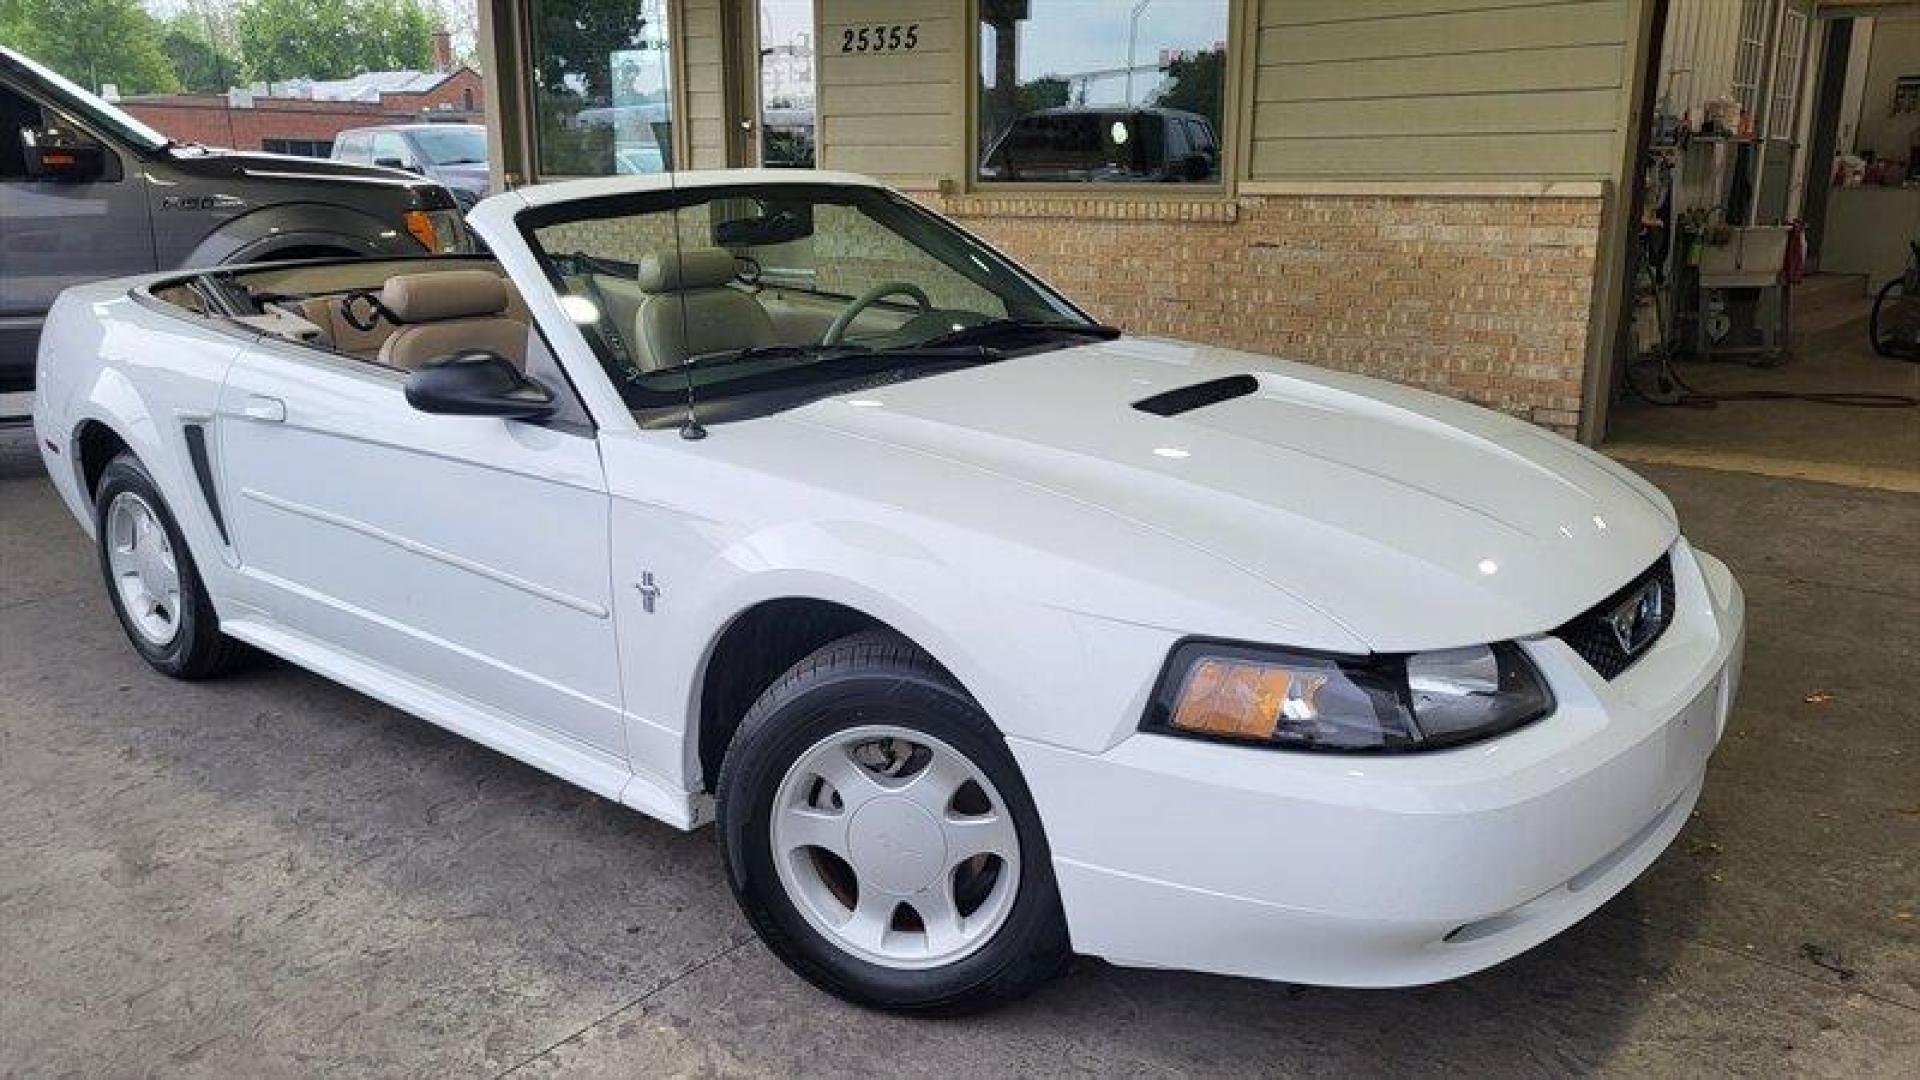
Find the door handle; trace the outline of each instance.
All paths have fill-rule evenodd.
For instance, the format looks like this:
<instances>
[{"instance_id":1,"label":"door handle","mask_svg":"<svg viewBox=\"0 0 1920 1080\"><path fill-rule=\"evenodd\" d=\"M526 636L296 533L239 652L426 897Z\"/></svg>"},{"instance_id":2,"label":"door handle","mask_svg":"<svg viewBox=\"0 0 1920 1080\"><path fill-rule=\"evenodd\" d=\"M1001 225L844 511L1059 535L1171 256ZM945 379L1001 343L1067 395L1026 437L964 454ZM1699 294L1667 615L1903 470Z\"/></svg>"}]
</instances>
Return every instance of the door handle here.
<instances>
[{"instance_id":1,"label":"door handle","mask_svg":"<svg viewBox=\"0 0 1920 1080\"><path fill-rule=\"evenodd\" d=\"M259 395L248 395L243 406L243 414L249 418L266 422L284 422L286 415L285 403L280 399Z\"/></svg>"}]
</instances>

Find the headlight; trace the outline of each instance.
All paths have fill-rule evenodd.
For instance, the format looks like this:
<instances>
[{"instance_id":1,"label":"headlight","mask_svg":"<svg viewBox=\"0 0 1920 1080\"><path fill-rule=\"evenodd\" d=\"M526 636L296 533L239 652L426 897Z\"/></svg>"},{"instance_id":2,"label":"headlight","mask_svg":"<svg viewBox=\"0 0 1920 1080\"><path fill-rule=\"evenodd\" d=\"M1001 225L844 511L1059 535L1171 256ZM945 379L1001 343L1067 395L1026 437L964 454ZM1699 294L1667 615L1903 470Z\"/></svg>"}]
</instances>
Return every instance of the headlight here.
<instances>
[{"instance_id":1,"label":"headlight","mask_svg":"<svg viewBox=\"0 0 1920 1080\"><path fill-rule=\"evenodd\" d=\"M1406 655L1340 656L1191 640L1175 648L1141 723L1142 731L1236 741L1280 748L1348 752L1388 752L1440 748L1495 735L1538 719L1552 710L1553 699L1538 671L1515 644L1504 643Z\"/></svg>"},{"instance_id":2,"label":"headlight","mask_svg":"<svg viewBox=\"0 0 1920 1080\"><path fill-rule=\"evenodd\" d=\"M432 254L466 253L473 249L461 213L456 209L408 211L405 216L405 224L408 232Z\"/></svg>"}]
</instances>

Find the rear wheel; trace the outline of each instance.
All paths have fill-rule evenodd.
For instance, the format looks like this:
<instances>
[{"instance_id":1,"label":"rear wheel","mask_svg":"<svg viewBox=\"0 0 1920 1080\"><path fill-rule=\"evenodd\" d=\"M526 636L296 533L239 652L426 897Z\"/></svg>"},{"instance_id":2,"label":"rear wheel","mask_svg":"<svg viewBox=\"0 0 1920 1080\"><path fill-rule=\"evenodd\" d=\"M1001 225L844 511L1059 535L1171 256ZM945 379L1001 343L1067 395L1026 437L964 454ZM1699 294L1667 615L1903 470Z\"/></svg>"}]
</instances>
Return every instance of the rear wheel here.
<instances>
[{"instance_id":1,"label":"rear wheel","mask_svg":"<svg viewBox=\"0 0 1920 1080\"><path fill-rule=\"evenodd\" d=\"M245 653L242 645L219 632L216 615L177 524L142 462L127 452L107 463L95 496L96 538L101 567L111 603L132 645L152 667L169 676L186 679L208 678L229 670Z\"/></svg>"},{"instance_id":2,"label":"rear wheel","mask_svg":"<svg viewBox=\"0 0 1920 1080\"><path fill-rule=\"evenodd\" d=\"M742 907L766 943L796 972L823 988L858 1004L910 1012L960 1012L990 1006L1024 994L1060 970L1068 956L1067 934L1036 809L1004 742L979 706L926 654L893 634L868 632L833 642L799 663L755 702L728 751L719 782L721 835L731 884Z\"/></svg>"},{"instance_id":3,"label":"rear wheel","mask_svg":"<svg viewBox=\"0 0 1920 1080\"><path fill-rule=\"evenodd\" d=\"M1903 276L1888 282L1880 291L1873 306L1870 319L1870 338L1875 352L1883 356L1905 359L1920 358L1920 297L1909 293Z\"/></svg>"}]
</instances>

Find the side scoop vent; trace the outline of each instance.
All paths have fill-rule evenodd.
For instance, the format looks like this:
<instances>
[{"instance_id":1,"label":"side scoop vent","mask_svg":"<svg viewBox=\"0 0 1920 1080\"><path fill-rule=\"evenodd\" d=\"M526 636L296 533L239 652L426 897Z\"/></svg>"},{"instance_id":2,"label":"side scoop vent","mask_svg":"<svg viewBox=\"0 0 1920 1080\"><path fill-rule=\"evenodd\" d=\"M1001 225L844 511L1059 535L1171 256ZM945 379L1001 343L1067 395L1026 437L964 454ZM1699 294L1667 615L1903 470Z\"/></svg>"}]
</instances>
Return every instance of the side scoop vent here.
<instances>
[{"instance_id":1,"label":"side scoop vent","mask_svg":"<svg viewBox=\"0 0 1920 1080\"><path fill-rule=\"evenodd\" d=\"M1168 391L1133 402L1133 407L1141 411L1164 417L1171 417L1229 400L1253 394L1258 390L1259 384L1257 378L1246 373L1212 380Z\"/></svg>"}]
</instances>

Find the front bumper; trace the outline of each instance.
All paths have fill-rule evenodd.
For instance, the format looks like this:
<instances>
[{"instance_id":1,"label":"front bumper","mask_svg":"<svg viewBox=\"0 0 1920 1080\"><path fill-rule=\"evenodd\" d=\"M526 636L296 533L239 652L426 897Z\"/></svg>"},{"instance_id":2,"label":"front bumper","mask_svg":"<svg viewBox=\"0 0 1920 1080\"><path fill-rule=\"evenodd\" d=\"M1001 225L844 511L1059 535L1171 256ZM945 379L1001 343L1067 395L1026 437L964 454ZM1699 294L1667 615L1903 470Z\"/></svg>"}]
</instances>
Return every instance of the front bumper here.
<instances>
[{"instance_id":1,"label":"front bumper","mask_svg":"<svg viewBox=\"0 0 1920 1080\"><path fill-rule=\"evenodd\" d=\"M1075 949L1125 965L1170 967L1314 984L1361 987L1409 986L1461 976L1505 960L1551 937L1599 907L1651 864L1686 823L1734 698L1744 640L1744 598L1725 565L1681 542L1674 550L1677 616L1667 632L1631 669L1607 683L1560 641L1546 636L1522 643L1555 689L1556 713L1506 736L1454 750L1386 757L1255 750L1151 735L1134 735L1102 754L1085 754L1020 739L1011 744L1039 804Z\"/></svg>"}]
</instances>

